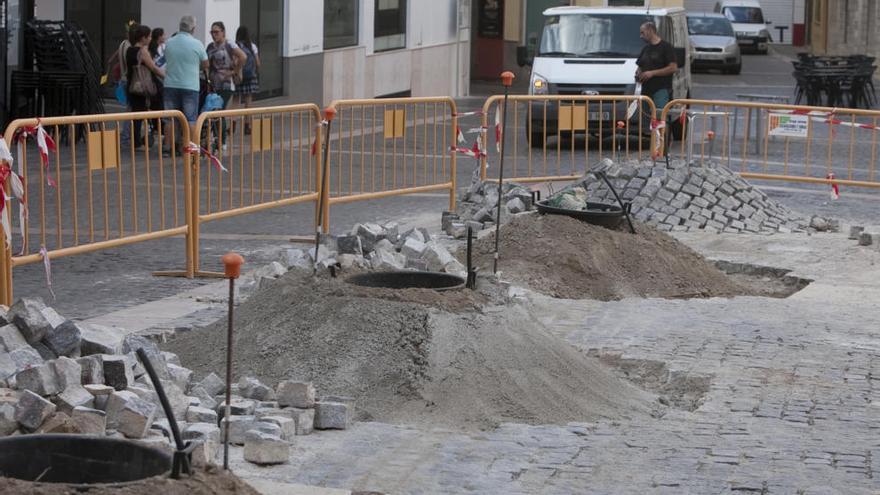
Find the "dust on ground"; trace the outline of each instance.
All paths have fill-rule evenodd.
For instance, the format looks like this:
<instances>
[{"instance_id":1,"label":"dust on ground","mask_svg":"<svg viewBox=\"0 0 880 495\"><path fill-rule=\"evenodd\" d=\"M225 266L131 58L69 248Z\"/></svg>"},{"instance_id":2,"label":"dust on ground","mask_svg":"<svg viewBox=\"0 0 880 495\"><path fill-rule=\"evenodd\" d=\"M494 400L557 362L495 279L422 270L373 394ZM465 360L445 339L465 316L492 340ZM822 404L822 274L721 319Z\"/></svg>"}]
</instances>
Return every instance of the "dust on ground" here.
<instances>
[{"instance_id":1,"label":"dust on ground","mask_svg":"<svg viewBox=\"0 0 880 495\"><path fill-rule=\"evenodd\" d=\"M504 278L554 297L570 299L592 299L607 301L631 297L691 298L757 295L753 289L737 284L705 258L670 236L644 224L635 223L637 234L631 234L626 226L613 230L559 215L526 214L516 216L501 229L499 270ZM494 258L495 232L474 243L475 265L484 273L491 273ZM464 259L464 252L457 255Z\"/></svg>"},{"instance_id":2,"label":"dust on ground","mask_svg":"<svg viewBox=\"0 0 880 495\"><path fill-rule=\"evenodd\" d=\"M233 474L215 466L210 466L203 470L199 470L191 476L176 480L163 476L152 477L136 482L120 484L102 484L90 485L86 490L79 485L74 486L57 483L37 483L0 477L0 493L7 494L51 495L73 495L83 493L91 495L194 495L222 494L259 495L257 491Z\"/></svg>"},{"instance_id":3,"label":"dust on ground","mask_svg":"<svg viewBox=\"0 0 880 495\"><path fill-rule=\"evenodd\" d=\"M337 279L317 280L291 272L268 288L253 295L236 310L233 376L254 376L273 386L283 379L312 381L321 395L347 395L357 399L357 419L467 430L491 429L503 422L542 424L597 420L602 418L621 419L649 415L657 404L654 396L613 375L597 361L548 333L527 311L517 306L479 306L480 292L463 291L385 290L350 286ZM225 369L226 321L183 334L162 347L179 355L183 365L194 370L200 377L212 371L222 375Z\"/></svg>"}]
</instances>

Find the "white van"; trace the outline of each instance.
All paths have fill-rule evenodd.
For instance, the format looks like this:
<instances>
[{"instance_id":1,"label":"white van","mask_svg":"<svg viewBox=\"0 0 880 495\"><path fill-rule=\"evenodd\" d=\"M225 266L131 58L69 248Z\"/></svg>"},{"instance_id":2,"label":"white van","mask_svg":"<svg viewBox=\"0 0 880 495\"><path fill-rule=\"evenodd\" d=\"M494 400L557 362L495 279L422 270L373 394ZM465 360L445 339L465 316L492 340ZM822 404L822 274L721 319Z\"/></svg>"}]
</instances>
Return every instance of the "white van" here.
<instances>
[{"instance_id":1,"label":"white van","mask_svg":"<svg viewBox=\"0 0 880 495\"><path fill-rule=\"evenodd\" d=\"M741 48L755 51L762 54L768 54L768 45L772 40L768 25L759 1L755 0L724 0L716 4L715 11L724 15L730 20L736 33L738 43Z\"/></svg>"},{"instance_id":2,"label":"white van","mask_svg":"<svg viewBox=\"0 0 880 495\"><path fill-rule=\"evenodd\" d=\"M690 97L691 80L690 71L690 46L685 10L681 8L622 8L556 7L544 10L545 24L538 50L533 59L529 89L530 95L634 95L636 88L635 74L637 69L636 61L645 43L639 36L640 25L647 21L653 21L658 29L658 34L675 48L679 69L673 77L673 99ZM543 143L542 135L556 135L557 106L547 104L547 129L543 129L544 111L535 112L529 129L532 144ZM602 121L611 125L615 112L609 103L601 114L591 111L589 117L590 123ZM617 118L626 115L626 104L622 103L616 111ZM591 129L599 129L598 125L591 125Z\"/></svg>"}]
</instances>

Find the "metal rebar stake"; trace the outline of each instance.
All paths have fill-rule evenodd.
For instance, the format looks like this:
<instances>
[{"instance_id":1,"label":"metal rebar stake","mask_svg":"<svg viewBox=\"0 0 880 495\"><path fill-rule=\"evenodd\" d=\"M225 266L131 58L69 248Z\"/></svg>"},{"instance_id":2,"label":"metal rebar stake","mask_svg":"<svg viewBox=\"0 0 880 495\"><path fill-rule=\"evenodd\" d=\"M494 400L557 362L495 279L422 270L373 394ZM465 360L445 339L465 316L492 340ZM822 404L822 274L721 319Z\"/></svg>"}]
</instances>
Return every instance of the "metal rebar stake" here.
<instances>
[{"instance_id":1,"label":"metal rebar stake","mask_svg":"<svg viewBox=\"0 0 880 495\"><path fill-rule=\"evenodd\" d=\"M228 470L229 439L229 422L231 414L231 393L232 371L233 343L234 298L235 279L240 276L240 268L244 261L242 257L235 253L228 253L221 258L224 265L224 275L229 281L228 318L227 341L226 370L226 399L225 410L223 419L224 429L224 457L223 466L224 470Z\"/></svg>"},{"instance_id":2,"label":"metal rebar stake","mask_svg":"<svg viewBox=\"0 0 880 495\"><path fill-rule=\"evenodd\" d=\"M506 137L507 107L510 87L515 76L511 71L504 71L501 75L503 85L505 89L504 98L502 120L501 145L501 152L499 170L498 193L496 226L495 241L495 248L493 264L493 274L497 274L499 255L501 213L503 190L504 167L505 145Z\"/></svg>"},{"instance_id":3,"label":"metal rebar stake","mask_svg":"<svg viewBox=\"0 0 880 495\"><path fill-rule=\"evenodd\" d=\"M324 120L321 124L326 124L327 130L325 139L323 143L323 151L321 172L321 176L318 211L316 226L315 246L313 275L317 274L319 252L321 232L325 219L323 218L325 197L327 193L326 188L328 163L329 159L329 145L331 133L331 124L337 113L335 108L331 107L327 107L324 111ZM324 125L320 126L323 130Z\"/></svg>"}]
</instances>

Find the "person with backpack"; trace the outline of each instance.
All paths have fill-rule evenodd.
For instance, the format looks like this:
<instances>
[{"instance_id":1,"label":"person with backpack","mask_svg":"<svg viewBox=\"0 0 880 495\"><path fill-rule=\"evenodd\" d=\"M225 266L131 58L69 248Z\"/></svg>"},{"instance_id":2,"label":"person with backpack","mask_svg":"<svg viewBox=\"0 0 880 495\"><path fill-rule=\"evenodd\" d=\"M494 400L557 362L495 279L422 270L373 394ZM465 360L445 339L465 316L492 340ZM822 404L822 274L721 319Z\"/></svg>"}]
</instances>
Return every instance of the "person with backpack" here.
<instances>
[{"instance_id":1,"label":"person with backpack","mask_svg":"<svg viewBox=\"0 0 880 495\"><path fill-rule=\"evenodd\" d=\"M206 49L209 61L209 81L214 91L223 98L224 108L228 108L230 99L234 93L236 85L240 76L239 74L246 61L247 57L234 41L226 39L225 25L219 21L213 23L210 31L213 41L209 43Z\"/></svg>"},{"instance_id":2,"label":"person with backpack","mask_svg":"<svg viewBox=\"0 0 880 495\"><path fill-rule=\"evenodd\" d=\"M236 30L236 42L239 47L246 55L246 60L242 69L242 81L237 87L236 91L239 96L240 105L244 108L249 108L252 102L254 95L259 92L259 72L261 65L258 48L251 38L248 28L243 25Z\"/></svg>"}]
</instances>

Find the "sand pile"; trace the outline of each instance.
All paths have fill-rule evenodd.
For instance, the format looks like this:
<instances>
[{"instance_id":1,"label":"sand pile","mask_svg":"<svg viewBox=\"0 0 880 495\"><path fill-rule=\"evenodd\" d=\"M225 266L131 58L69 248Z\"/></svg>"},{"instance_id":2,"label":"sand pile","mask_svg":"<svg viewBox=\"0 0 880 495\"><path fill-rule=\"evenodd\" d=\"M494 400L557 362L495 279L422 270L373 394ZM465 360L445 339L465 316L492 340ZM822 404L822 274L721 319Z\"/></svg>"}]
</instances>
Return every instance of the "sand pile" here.
<instances>
[{"instance_id":1,"label":"sand pile","mask_svg":"<svg viewBox=\"0 0 880 495\"><path fill-rule=\"evenodd\" d=\"M471 291L444 293L420 290L391 291L354 287L334 279L316 281L292 271L269 288L256 293L236 311L234 376L252 375L269 384L290 378L312 381L321 393L356 397L358 419L466 429L486 429L505 421L541 424L648 415L655 398L618 378L593 359L548 333L520 307L496 307ZM182 335L164 347L180 355L183 365L200 374L225 371L225 321ZM486 308L475 309L485 301Z\"/></svg>"},{"instance_id":2,"label":"sand pile","mask_svg":"<svg viewBox=\"0 0 880 495\"><path fill-rule=\"evenodd\" d=\"M628 297L686 298L699 297L728 297L752 294L752 289L740 286L700 255L668 235L648 226L636 223L637 235L630 234L624 221L621 230L610 230L564 216L527 214L518 216L501 228L500 258L499 267L503 277L554 297L577 299L615 300ZM475 242L475 263L483 273L491 273L495 240L494 233Z\"/></svg>"}]
</instances>

